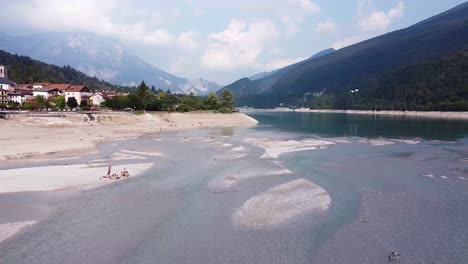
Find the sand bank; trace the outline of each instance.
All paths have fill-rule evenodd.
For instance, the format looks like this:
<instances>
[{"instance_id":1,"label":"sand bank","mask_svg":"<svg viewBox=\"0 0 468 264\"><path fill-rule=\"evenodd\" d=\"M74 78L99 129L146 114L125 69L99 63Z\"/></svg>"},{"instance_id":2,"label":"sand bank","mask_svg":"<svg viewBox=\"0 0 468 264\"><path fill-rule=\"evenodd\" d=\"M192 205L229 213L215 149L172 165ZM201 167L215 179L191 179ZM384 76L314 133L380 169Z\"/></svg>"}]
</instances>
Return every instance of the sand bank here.
<instances>
[{"instance_id":1,"label":"sand bank","mask_svg":"<svg viewBox=\"0 0 468 264\"><path fill-rule=\"evenodd\" d=\"M186 129L224 127L246 127L255 125L259 122L246 115L238 113L228 114L223 114L203 112L198 113L148 113L141 115L135 115L127 113L114 114L110 117L99 122L83 122L79 116L57 117L29 117L7 120L0 120L0 160L7 160L36 157L40 155L55 155L54 157L78 155L83 152L93 151L97 144L114 140L123 140L140 136L146 134L151 134Z\"/></svg>"},{"instance_id":2,"label":"sand bank","mask_svg":"<svg viewBox=\"0 0 468 264\"><path fill-rule=\"evenodd\" d=\"M284 154L301 151L325 149L327 146L334 145L335 142L316 139L294 140L282 140L263 138L248 138L244 140L244 141L255 145L264 149L265 153L260 157L266 159L275 159Z\"/></svg>"},{"instance_id":3,"label":"sand bank","mask_svg":"<svg viewBox=\"0 0 468 264\"><path fill-rule=\"evenodd\" d=\"M35 224L37 222L35 221L24 221L22 222L8 223L4 224L0 224L0 243L5 240L22 230L22 229Z\"/></svg>"},{"instance_id":4,"label":"sand bank","mask_svg":"<svg viewBox=\"0 0 468 264\"><path fill-rule=\"evenodd\" d=\"M236 210L233 216L234 223L249 227L253 227L272 226L280 224L296 217L304 213L313 211L322 212L328 209L331 203L331 199L327 192L322 188L304 179L300 179L288 183L282 184L252 198L245 202L243 206Z\"/></svg>"},{"instance_id":5,"label":"sand bank","mask_svg":"<svg viewBox=\"0 0 468 264\"><path fill-rule=\"evenodd\" d=\"M99 179L107 173L107 166L99 167L90 167L84 164L79 165L55 166L50 166L4 170L0 170L0 193L26 192L29 191L50 191L68 189L72 188L81 190L88 189L115 182L118 180ZM112 167L112 171L119 174L125 167L129 172L131 177L139 176L153 165L150 163L142 163L140 164L131 164Z\"/></svg>"}]
</instances>

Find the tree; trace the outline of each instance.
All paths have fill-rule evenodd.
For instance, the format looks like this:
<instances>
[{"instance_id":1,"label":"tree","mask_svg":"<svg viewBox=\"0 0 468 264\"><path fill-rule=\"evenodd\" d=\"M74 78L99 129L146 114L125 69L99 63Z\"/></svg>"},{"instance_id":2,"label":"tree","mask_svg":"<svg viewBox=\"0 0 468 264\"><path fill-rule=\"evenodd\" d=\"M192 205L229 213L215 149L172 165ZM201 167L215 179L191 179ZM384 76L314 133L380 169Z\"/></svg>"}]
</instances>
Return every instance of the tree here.
<instances>
[{"instance_id":1,"label":"tree","mask_svg":"<svg viewBox=\"0 0 468 264\"><path fill-rule=\"evenodd\" d=\"M205 105L207 109L205 110L217 110L219 107L219 99L215 93L211 93L206 97L205 101Z\"/></svg>"},{"instance_id":2,"label":"tree","mask_svg":"<svg viewBox=\"0 0 468 264\"><path fill-rule=\"evenodd\" d=\"M87 108L88 106L88 102L86 100L82 100L80 104L80 108Z\"/></svg>"},{"instance_id":3,"label":"tree","mask_svg":"<svg viewBox=\"0 0 468 264\"><path fill-rule=\"evenodd\" d=\"M65 98L64 96L58 96L56 97L55 98L55 105L58 109L62 110L64 109L66 105Z\"/></svg>"},{"instance_id":4,"label":"tree","mask_svg":"<svg viewBox=\"0 0 468 264\"><path fill-rule=\"evenodd\" d=\"M69 97L71 98L68 98L67 102L67 106L72 109L76 108L77 106L78 108L78 103L76 99L73 97Z\"/></svg>"},{"instance_id":5,"label":"tree","mask_svg":"<svg viewBox=\"0 0 468 264\"><path fill-rule=\"evenodd\" d=\"M11 110L16 110L20 107L18 107L18 103L10 102L9 104L8 102L7 108Z\"/></svg>"},{"instance_id":6,"label":"tree","mask_svg":"<svg viewBox=\"0 0 468 264\"><path fill-rule=\"evenodd\" d=\"M36 108L34 104L30 102L26 102L23 104L23 108L27 110L31 110L30 111L35 109Z\"/></svg>"},{"instance_id":7,"label":"tree","mask_svg":"<svg viewBox=\"0 0 468 264\"><path fill-rule=\"evenodd\" d=\"M164 110L168 111L172 111L175 110L176 106L179 102L179 98L175 95L171 94L166 94L162 99L162 103Z\"/></svg>"},{"instance_id":8,"label":"tree","mask_svg":"<svg viewBox=\"0 0 468 264\"><path fill-rule=\"evenodd\" d=\"M46 105L46 100L43 95L39 95L35 96L35 101L38 108L43 109Z\"/></svg>"},{"instance_id":9,"label":"tree","mask_svg":"<svg viewBox=\"0 0 468 264\"><path fill-rule=\"evenodd\" d=\"M221 108L224 108L232 110L234 106L234 97L232 92L228 89L224 89L221 94L220 101Z\"/></svg>"}]
</instances>

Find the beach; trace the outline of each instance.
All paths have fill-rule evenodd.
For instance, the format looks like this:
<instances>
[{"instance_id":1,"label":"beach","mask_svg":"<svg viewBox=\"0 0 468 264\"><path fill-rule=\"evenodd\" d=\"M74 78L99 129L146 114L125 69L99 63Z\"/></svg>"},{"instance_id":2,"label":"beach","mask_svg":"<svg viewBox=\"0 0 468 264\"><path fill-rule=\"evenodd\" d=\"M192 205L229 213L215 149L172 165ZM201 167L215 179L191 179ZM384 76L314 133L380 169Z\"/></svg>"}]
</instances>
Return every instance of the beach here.
<instances>
[{"instance_id":1,"label":"beach","mask_svg":"<svg viewBox=\"0 0 468 264\"><path fill-rule=\"evenodd\" d=\"M137 137L147 134L156 134L186 129L224 127L247 127L257 124L255 120L243 114L236 113L230 114L220 114L205 112L198 113L147 113L139 115L127 113L115 114L98 122L82 122L81 116L59 117L24 117L7 120L0 119L0 161L29 158L72 157L82 153L94 152L96 145L100 143Z\"/></svg>"}]
</instances>

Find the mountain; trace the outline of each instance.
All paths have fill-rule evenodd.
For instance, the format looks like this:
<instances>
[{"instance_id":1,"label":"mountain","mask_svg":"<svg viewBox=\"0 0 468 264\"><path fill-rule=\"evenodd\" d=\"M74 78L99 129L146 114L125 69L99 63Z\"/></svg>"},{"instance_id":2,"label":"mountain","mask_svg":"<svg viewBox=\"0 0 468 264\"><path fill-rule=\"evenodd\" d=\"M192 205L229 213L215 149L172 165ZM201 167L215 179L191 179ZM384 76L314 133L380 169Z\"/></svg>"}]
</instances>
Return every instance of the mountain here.
<instances>
[{"instance_id":1,"label":"mountain","mask_svg":"<svg viewBox=\"0 0 468 264\"><path fill-rule=\"evenodd\" d=\"M19 54L28 56L49 63L57 65L69 65L87 74L117 85L136 86L143 80L149 85L153 85L158 89L166 90L169 89L175 93L184 93L187 91L202 95L221 89L221 85L201 79L191 80L175 76L160 69L129 53L123 45L115 40L88 33L72 33L68 34L60 33L49 33L45 34L40 34L21 36L11 36L4 34L1 35L0 49Z\"/></svg>"},{"instance_id":2,"label":"mountain","mask_svg":"<svg viewBox=\"0 0 468 264\"><path fill-rule=\"evenodd\" d=\"M334 48L329 48L324 50L323 50L315 54L309 58L308 59L308 60L312 60L320 58L330 54L336 51Z\"/></svg>"},{"instance_id":3,"label":"mountain","mask_svg":"<svg viewBox=\"0 0 468 264\"><path fill-rule=\"evenodd\" d=\"M380 83L381 85L372 89L385 89L381 80L406 67L422 65L455 54L468 47L468 3L464 3L450 10L404 29L393 32L341 49L326 56L296 64L289 67L274 82L267 90L262 84L270 76L255 81L249 84L248 89L242 89L235 101L240 105L248 104L260 107L272 107L277 106L281 103L296 105L304 104L314 96L339 96L341 103L334 107L341 108L357 107L349 104L350 88L359 87L363 88L371 82ZM241 82L246 87L245 80ZM434 91L424 91L429 94ZM235 85L232 90L236 91ZM376 98L367 98L371 100Z\"/></svg>"},{"instance_id":4,"label":"mountain","mask_svg":"<svg viewBox=\"0 0 468 264\"><path fill-rule=\"evenodd\" d=\"M282 72L287 68L291 66L286 66L286 67L278 69L268 72L262 72L254 75L248 78L252 81L258 80L266 77L279 72ZM319 52L315 54L306 60L314 60L332 53L336 51L334 50L336 49L330 48Z\"/></svg>"},{"instance_id":5,"label":"mountain","mask_svg":"<svg viewBox=\"0 0 468 264\"><path fill-rule=\"evenodd\" d=\"M108 88L118 89L119 87L98 79L94 77L90 77L83 73L74 69L69 66L60 67L35 60L25 56L14 55L4 51L0 50L0 64L8 67L8 73L9 79L19 84L23 83L44 82L60 83L83 84L93 90L97 89L100 90Z\"/></svg>"}]
</instances>

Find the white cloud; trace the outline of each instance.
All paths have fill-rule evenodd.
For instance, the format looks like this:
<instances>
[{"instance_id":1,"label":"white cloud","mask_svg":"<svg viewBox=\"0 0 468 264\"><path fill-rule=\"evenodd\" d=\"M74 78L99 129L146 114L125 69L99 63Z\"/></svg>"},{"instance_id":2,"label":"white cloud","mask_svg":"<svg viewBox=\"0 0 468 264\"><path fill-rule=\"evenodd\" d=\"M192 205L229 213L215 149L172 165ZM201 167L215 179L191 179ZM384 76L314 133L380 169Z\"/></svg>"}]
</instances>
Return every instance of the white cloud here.
<instances>
[{"instance_id":1,"label":"white cloud","mask_svg":"<svg viewBox=\"0 0 468 264\"><path fill-rule=\"evenodd\" d=\"M281 59L272 61L266 64L264 68L268 71L271 71L279 69L292 64L308 59L304 57L298 57L300 58L285 59Z\"/></svg>"},{"instance_id":2,"label":"white cloud","mask_svg":"<svg viewBox=\"0 0 468 264\"><path fill-rule=\"evenodd\" d=\"M326 21L318 23L315 29L315 31L322 34L327 34L334 33L338 30L337 29L335 22L329 20L327 21Z\"/></svg>"},{"instance_id":3,"label":"white cloud","mask_svg":"<svg viewBox=\"0 0 468 264\"><path fill-rule=\"evenodd\" d=\"M343 48L357 43L363 40L365 38L362 36L350 36L352 37L347 37L341 40L337 41L332 44L332 47L337 50Z\"/></svg>"},{"instance_id":4,"label":"white cloud","mask_svg":"<svg viewBox=\"0 0 468 264\"><path fill-rule=\"evenodd\" d=\"M199 45L198 36L198 34L196 32L192 31L189 31L180 33L177 39L177 43L179 46L179 47L188 51L193 51L197 49Z\"/></svg>"},{"instance_id":5,"label":"white cloud","mask_svg":"<svg viewBox=\"0 0 468 264\"><path fill-rule=\"evenodd\" d=\"M175 45L176 47L187 48L192 50L197 46L193 32L183 32L179 34L175 34L163 28L156 27L156 25L161 24L163 19L162 15L158 13L151 13L150 9L147 13L142 14L141 10L132 10L131 5L127 7L125 1L113 0L102 0L98 1L90 0L82 0L73 2L73 4L63 2L63 0L23 0L22 2L12 6L6 11L15 14L22 14L22 18L20 22L31 28L36 29L59 32L68 32L79 31L90 32L102 35L115 37L127 42L137 42L149 45L171 46L180 43L186 43L186 45ZM181 11L175 8L170 11L170 16L181 16ZM133 17L127 17L118 13L123 9L127 10L126 14L133 14ZM138 17L148 15L143 18ZM124 17L126 19L118 19Z\"/></svg>"},{"instance_id":6,"label":"white cloud","mask_svg":"<svg viewBox=\"0 0 468 264\"><path fill-rule=\"evenodd\" d=\"M391 24L394 20L403 17L404 13L404 8L405 6L403 1L400 1L397 5L386 12L377 10L374 6L372 0L361 2L359 6L358 17L358 21L357 23L360 30L367 31L379 31L386 30Z\"/></svg>"},{"instance_id":7,"label":"white cloud","mask_svg":"<svg viewBox=\"0 0 468 264\"><path fill-rule=\"evenodd\" d=\"M262 54L266 46L278 38L279 34L277 28L274 23L268 20L248 22L244 20L233 19L225 30L221 32L211 34L208 36L209 42L208 47L205 51L201 60L202 66L209 69L222 70L229 70L241 67L257 68L258 64L257 60L260 54Z\"/></svg>"},{"instance_id":8,"label":"white cloud","mask_svg":"<svg viewBox=\"0 0 468 264\"><path fill-rule=\"evenodd\" d=\"M316 13L320 12L320 7L315 3L309 0L287 0L288 4L294 6L300 10L302 12L310 14Z\"/></svg>"},{"instance_id":9,"label":"white cloud","mask_svg":"<svg viewBox=\"0 0 468 264\"><path fill-rule=\"evenodd\" d=\"M304 20L300 17L296 17L284 16L281 20L285 27L284 31L287 36L290 36L300 32L299 23L300 25L303 21Z\"/></svg>"}]
</instances>

